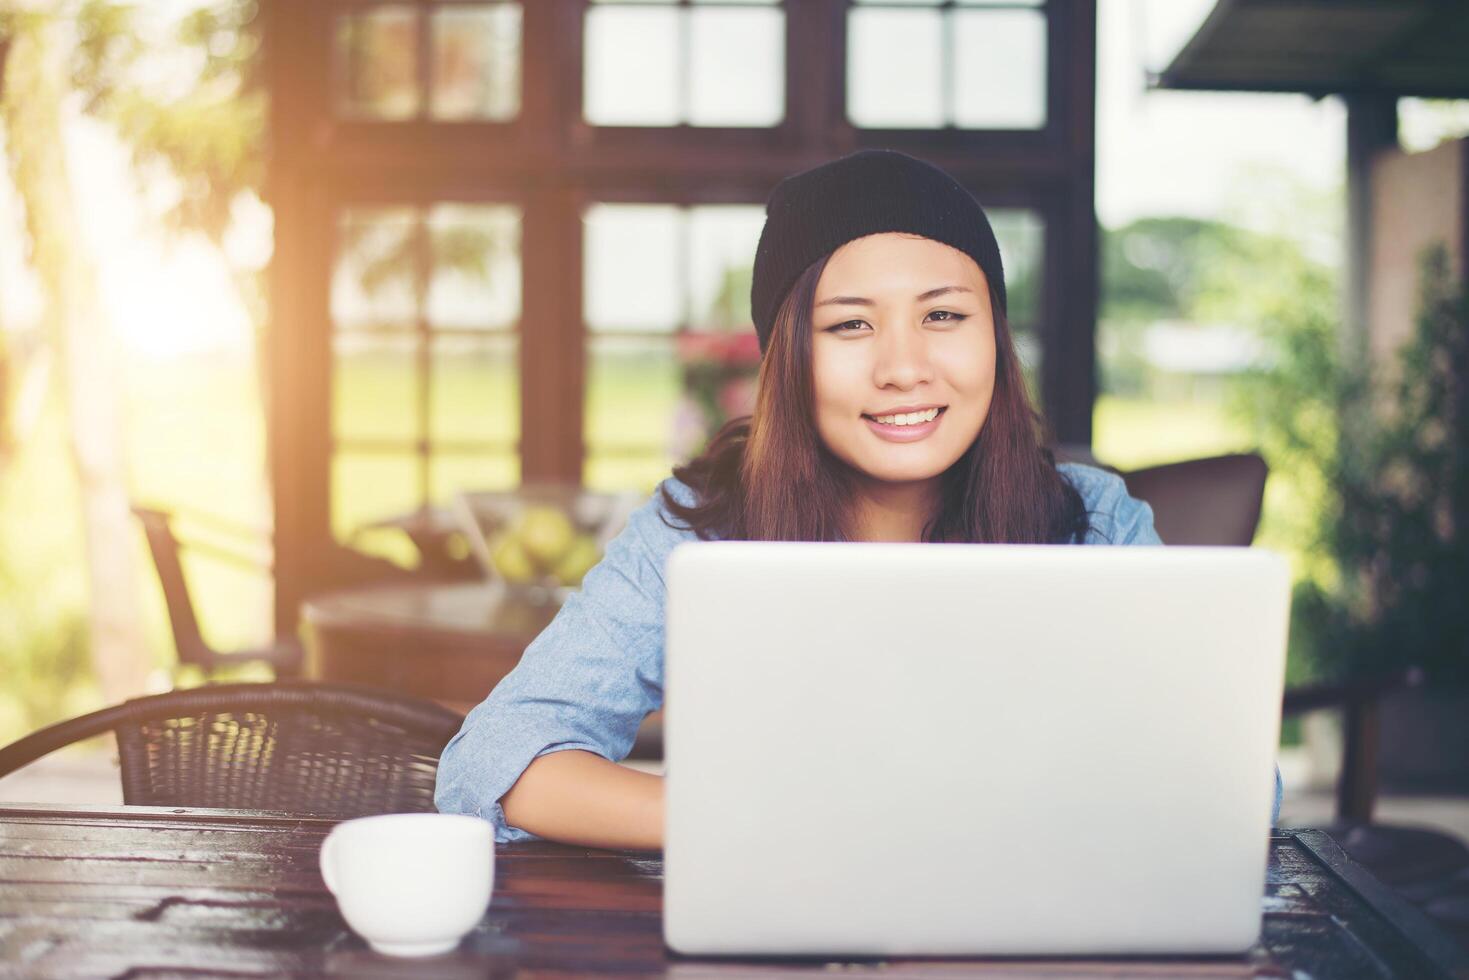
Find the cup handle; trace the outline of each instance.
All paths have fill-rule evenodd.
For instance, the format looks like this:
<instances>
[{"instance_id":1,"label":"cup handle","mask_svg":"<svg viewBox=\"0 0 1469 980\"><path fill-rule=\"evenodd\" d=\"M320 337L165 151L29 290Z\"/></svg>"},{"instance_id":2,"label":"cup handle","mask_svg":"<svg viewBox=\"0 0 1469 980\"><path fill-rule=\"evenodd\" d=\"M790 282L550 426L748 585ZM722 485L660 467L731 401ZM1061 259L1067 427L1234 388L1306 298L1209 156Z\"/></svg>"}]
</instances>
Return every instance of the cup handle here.
<instances>
[{"instance_id":1,"label":"cup handle","mask_svg":"<svg viewBox=\"0 0 1469 980\"><path fill-rule=\"evenodd\" d=\"M333 858L335 851L335 832L330 832L323 841L320 850L320 867L323 879L329 891L335 895L337 890L333 866L334 862Z\"/></svg>"}]
</instances>

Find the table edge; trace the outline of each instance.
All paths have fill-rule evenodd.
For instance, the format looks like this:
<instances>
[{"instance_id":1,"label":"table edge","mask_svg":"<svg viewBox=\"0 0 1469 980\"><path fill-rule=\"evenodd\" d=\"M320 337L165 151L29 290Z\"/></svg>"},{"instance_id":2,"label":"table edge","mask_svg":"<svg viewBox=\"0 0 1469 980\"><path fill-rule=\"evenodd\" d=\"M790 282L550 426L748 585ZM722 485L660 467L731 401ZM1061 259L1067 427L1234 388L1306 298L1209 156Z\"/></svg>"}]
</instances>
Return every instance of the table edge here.
<instances>
[{"instance_id":1,"label":"table edge","mask_svg":"<svg viewBox=\"0 0 1469 980\"><path fill-rule=\"evenodd\" d=\"M1308 854L1360 898L1375 913L1383 918L1410 943L1428 964L1448 977L1469 978L1469 953L1430 919L1426 914L1380 880L1347 853L1336 840L1323 830L1301 828L1288 832Z\"/></svg>"}]
</instances>

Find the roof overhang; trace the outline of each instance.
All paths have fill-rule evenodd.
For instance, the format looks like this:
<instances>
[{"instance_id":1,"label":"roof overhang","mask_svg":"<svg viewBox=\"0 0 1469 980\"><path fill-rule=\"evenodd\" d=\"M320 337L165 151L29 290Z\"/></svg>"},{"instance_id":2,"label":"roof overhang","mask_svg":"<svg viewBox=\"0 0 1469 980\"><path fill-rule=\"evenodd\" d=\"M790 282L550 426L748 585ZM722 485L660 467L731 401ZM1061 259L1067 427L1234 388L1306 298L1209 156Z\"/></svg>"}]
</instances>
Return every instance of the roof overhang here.
<instances>
[{"instance_id":1,"label":"roof overhang","mask_svg":"<svg viewBox=\"0 0 1469 980\"><path fill-rule=\"evenodd\" d=\"M1158 88L1177 89L1303 93L1319 97L1331 94L1375 94L1445 98L1469 98L1469 3L1464 0L1219 0L1192 38L1153 82Z\"/></svg>"}]
</instances>

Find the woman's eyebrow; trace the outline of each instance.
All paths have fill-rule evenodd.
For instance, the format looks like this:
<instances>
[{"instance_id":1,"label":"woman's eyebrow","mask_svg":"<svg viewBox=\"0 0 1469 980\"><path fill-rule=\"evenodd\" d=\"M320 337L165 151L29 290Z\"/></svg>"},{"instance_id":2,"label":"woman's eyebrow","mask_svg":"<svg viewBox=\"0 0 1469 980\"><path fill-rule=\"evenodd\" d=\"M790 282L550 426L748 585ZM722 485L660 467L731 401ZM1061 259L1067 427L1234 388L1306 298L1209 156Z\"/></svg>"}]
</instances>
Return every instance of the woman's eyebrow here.
<instances>
[{"instance_id":1,"label":"woman's eyebrow","mask_svg":"<svg viewBox=\"0 0 1469 980\"><path fill-rule=\"evenodd\" d=\"M826 299L814 304L818 307L830 305L849 305L872 306L876 305L873 300L861 297L849 296L839 296ZM916 301L922 302L952 292L960 292L973 293L974 291L967 287L951 285L934 288L916 296Z\"/></svg>"}]
</instances>

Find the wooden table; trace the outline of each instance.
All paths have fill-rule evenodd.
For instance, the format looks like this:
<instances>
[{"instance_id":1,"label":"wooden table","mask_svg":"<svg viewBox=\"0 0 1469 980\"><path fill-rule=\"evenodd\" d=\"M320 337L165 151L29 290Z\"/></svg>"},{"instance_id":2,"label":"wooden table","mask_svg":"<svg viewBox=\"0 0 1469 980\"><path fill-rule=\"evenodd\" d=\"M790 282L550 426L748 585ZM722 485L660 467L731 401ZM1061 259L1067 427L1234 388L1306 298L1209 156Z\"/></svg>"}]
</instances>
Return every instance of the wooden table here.
<instances>
[{"instance_id":1,"label":"wooden table","mask_svg":"<svg viewBox=\"0 0 1469 980\"><path fill-rule=\"evenodd\" d=\"M1469 957L1412 908L1352 863L1325 835L1315 831L1276 831L1272 838L1262 941L1247 957L1097 961L1065 960L720 961L671 957L661 943L661 859L655 855L529 843L499 847L494 901L481 922L453 954L422 960L393 960L376 955L345 925L318 872L318 847L333 821L254 811L110 807L34 807L0 804L0 975L57 978L227 972L230 976L485 977L528 971L710 976L878 973L884 976L1168 977L1469 978Z\"/></svg>"}]
</instances>

